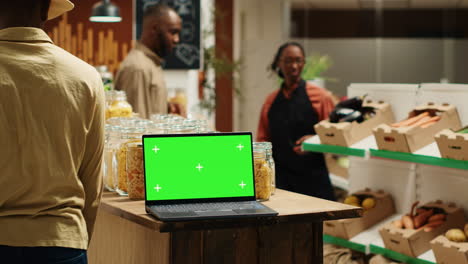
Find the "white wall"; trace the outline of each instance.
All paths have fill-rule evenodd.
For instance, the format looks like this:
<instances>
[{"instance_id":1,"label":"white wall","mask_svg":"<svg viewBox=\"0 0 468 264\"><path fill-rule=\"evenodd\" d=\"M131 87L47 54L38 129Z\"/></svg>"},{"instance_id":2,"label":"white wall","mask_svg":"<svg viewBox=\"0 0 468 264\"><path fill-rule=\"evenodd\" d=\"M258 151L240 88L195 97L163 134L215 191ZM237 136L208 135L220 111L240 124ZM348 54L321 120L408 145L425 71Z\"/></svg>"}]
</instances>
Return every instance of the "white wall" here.
<instances>
[{"instance_id":1,"label":"white wall","mask_svg":"<svg viewBox=\"0 0 468 264\"><path fill-rule=\"evenodd\" d=\"M256 132L257 124L261 106L266 96L277 88L277 83L276 78L269 78L269 74L266 69L271 62L278 46L283 42L284 37L284 11L288 1L278 0L235 0L235 49L234 54L236 59L240 59L243 64L240 75L240 82L242 98L236 101L235 105L234 130L249 131Z\"/></svg>"},{"instance_id":2,"label":"white wall","mask_svg":"<svg viewBox=\"0 0 468 264\"><path fill-rule=\"evenodd\" d=\"M352 83L416 83L439 82L443 79L453 83L468 83L468 75L465 70L468 59L468 41L452 39L395 39L349 38L347 39L291 39L303 43L307 54L319 53L329 55L334 63L333 67L326 73L326 77L337 78L338 82L326 82L326 88L339 95L346 95L346 87ZM237 0L235 11L235 56L244 63L240 74L242 98L236 102L235 115L235 130L249 131L256 132L261 106L268 94L279 87L275 77L270 78L266 68L272 60L278 46L288 40L289 13L286 11L289 5L289 0Z\"/></svg>"}]
</instances>

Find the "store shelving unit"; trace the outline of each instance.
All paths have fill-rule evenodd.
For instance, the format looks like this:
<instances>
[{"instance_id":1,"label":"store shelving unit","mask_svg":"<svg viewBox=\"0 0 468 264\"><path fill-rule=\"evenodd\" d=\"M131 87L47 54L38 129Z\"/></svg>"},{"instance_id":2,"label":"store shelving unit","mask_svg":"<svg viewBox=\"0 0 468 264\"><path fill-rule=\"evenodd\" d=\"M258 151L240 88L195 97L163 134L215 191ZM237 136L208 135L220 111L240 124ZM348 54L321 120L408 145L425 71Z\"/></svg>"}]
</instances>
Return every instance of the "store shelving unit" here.
<instances>
[{"instance_id":1,"label":"store shelving unit","mask_svg":"<svg viewBox=\"0 0 468 264\"><path fill-rule=\"evenodd\" d=\"M338 154L366 158L383 158L388 159L435 166L452 168L464 170L468 170L468 162L459 160L448 159L440 157L440 153L435 142L434 142L423 148L413 153L398 152L382 150L377 149L374 136L370 136L354 145L350 147L346 147L322 144L320 142L319 136L314 136L303 143L303 149L309 151Z\"/></svg>"},{"instance_id":2,"label":"store shelving unit","mask_svg":"<svg viewBox=\"0 0 468 264\"><path fill-rule=\"evenodd\" d=\"M318 135L310 138L303 143L304 150L345 155L350 156L350 163L348 189L351 193L365 188L378 189L383 189L393 194L398 216L408 211L412 202L416 200L427 201L440 200L454 202L464 208L468 214L468 198L465 194L464 190L468 189L468 162L442 158L435 142L428 145L413 153L407 153L379 150L372 135L349 147L332 146L321 144ZM396 120L403 120L407 117L407 113L417 106L427 102L442 103L447 102L456 106L462 125L468 125L468 105L466 101L468 94L468 85L444 84L423 84L419 85L403 84L352 84L348 89L348 96L352 97L367 94L371 100L382 100L389 103L392 107ZM417 258L414 258L386 249L378 231L380 223L348 240L324 235L324 242L330 243L367 253L380 254L388 258L411 264L430 264L437 262L431 249ZM383 223L390 221L393 216L381 222Z\"/></svg>"},{"instance_id":3,"label":"store shelving unit","mask_svg":"<svg viewBox=\"0 0 468 264\"><path fill-rule=\"evenodd\" d=\"M389 217L367 230L348 240L324 234L323 239L324 243L332 244L344 247L367 254L369 253L382 255L388 258L403 262L409 264L436 264L435 257L431 249L416 258L410 257L394 251L385 248L382 240L379 234L379 229L386 223L401 218L401 215L396 214Z\"/></svg>"}]
</instances>

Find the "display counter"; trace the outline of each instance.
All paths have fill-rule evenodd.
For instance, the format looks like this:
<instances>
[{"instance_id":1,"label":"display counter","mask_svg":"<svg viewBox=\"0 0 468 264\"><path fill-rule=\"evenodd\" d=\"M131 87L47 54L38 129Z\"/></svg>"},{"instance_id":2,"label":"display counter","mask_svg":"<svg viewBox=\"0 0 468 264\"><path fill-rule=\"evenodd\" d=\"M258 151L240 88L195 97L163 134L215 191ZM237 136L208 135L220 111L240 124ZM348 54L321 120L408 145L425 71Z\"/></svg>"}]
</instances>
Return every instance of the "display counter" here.
<instances>
[{"instance_id":1,"label":"display counter","mask_svg":"<svg viewBox=\"0 0 468 264\"><path fill-rule=\"evenodd\" d=\"M180 263L266 263L323 263L322 221L358 217L363 214L360 208L277 189L276 193L264 204L279 212L278 216L270 217L205 220L181 222L162 222L145 213L144 201L133 201L125 197L120 197L113 193L104 193L100 206L93 236L88 253L90 264L111 264Z\"/></svg>"}]
</instances>

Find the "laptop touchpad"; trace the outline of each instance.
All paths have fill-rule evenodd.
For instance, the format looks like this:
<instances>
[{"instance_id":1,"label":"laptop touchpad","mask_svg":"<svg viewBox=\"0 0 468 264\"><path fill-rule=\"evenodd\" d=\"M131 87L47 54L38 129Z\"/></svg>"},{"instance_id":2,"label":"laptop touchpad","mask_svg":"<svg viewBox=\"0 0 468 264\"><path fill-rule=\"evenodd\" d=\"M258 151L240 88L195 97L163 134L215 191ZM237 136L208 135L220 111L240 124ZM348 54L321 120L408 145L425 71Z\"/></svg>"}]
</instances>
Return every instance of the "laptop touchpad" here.
<instances>
[{"instance_id":1,"label":"laptop touchpad","mask_svg":"<svg viewBox=\"0 0 468 264\"><path fill-rule=\"evenodd\" d=\"M232 210L220 210L218 211L195 211L196 214L202 216L213 216L230 215L236 215L237 213Z\"/></svg>"}]
</instances>

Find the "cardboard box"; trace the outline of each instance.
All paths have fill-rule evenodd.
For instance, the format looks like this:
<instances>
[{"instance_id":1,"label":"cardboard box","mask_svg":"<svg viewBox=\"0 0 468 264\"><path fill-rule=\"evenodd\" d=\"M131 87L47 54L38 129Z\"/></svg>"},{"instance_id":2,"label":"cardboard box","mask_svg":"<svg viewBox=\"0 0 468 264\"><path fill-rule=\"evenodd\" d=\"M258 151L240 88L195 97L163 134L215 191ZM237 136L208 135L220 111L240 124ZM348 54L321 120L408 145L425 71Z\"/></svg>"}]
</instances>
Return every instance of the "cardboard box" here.
<instances>
[{"instance_id":1,"label":"cardboard box","mask_svg":"<svg viewBox=\"0 0 468 264\"><path fill-rule=\"evenodd\" d=\"M325 160L329 173L339 176L345 179L348 179L349 177L348 171L348 167L343 167L342 164L339 164L338 159L343 159L344 157L340 155L332 154L328 153L324 153L325 159Z\"/></svg>"},{"instance_id":2,"label":"cardboard box","mask_svg":"<svg viewBox=\"0 0 468 264\"><path fill-rule=\"evenodd\" d=\"M431 241L431 247L433 251L436 258L438 264L450 264L454 263L459 264L468 264L468 242L460 243L462 242L453 242L447 239L444 235L440 235Z\"/></svg>"},{"instance_id":3,"label":"cardboard box","mask_svg":"<svg viewBox=\"0 0 468 264\"><path fill-rule=\"evenodd\" d=\"M371 227L386 218L394 214L395 210L394 203L391 195L383 191L373 192L367 189L365 190L354 193L353 195L358 197L361 201L365 198L371 197L375 199L376 203L375 207L365 212L361 218L343 219L324 222L323 231L326 234L345 239L349 239L363 231Z\"/></svg>"},{"instance_id":4,"label":"cardboard box","mask_svg":"<svg viewBox=\"0 0 468 264\"><path fill-rule=\"evenodd\" d=\"M465 218L463 210L457 207L453 204L448 205L438 201L425 204L425 205L421 207L438 208L444 210L447 214L446 221L441 225L430 232L426 232L422 229L412 230L414 229L403 229L395 227L391 222L384 225L379 231L386 248L412 257L417 257L430 249L430 241L447 230L455 227L462 226L465 222Z\"/></svg>"},{"instance_id":5,"label":"cardboard box","mask_svg":"<svg viewBox=\"0 0 468 264\"><path fill-rule=\"evenodd\" d=\"M438 133L435 137L441 156L441 157L445 158L468 161L468 134L457 133L449 129L445 129Z\"/></svg>"},{"instance_id":6,"label":"cardboard box","mask_svg":"<svg viewBox=\"0 0 468 264\"><path fill-rule=\"evenodd\" d=\"M394 122L394 116L389 104L381 101L375 102L368 100L363 103L363 106L373 107L376 109L376 113L374 117L361 123L355 121L351 122L331 123L327 120L323 120L314 126L316 132L320 139L322 144L334 145L348 147L371 135L372 135L372 129L381 124L389 124Z\"/></svg>"},{"instance_id":7,"label":"cardboard box","mask_svg":"<svg viewBox=\"0 0 468 264\"><path fill-rule=\"evenodd\" d=\"M413 117L423 112L428 111L431 116L435 116L437 112L441 117L438 122L426 128L416 127L400 127L396 128L389 125L383 124L376 127L373 131L379 150L385 150L411 153L433 142L436 134L444 129L451 129L458 130L462 126L456 109L453 105L445 104L440 105L432 103L427 103L429 104L421 105L410 112L408 118Z\"/></svg>"}]
</instances>

